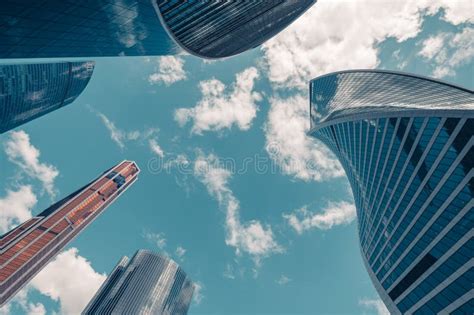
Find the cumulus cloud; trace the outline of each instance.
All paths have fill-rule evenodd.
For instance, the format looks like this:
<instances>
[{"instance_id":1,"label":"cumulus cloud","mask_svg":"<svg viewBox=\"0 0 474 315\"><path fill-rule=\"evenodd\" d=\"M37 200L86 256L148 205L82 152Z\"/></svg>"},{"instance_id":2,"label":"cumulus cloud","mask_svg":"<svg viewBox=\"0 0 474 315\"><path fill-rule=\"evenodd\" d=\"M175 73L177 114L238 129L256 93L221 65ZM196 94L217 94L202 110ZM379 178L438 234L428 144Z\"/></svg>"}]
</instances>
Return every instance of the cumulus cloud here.
<instances>
[{"instance_id":1,"label":"cumulus cloud","mask_svg":"<svg viewBox=\"0 0 474 315\"><path fill-rule=\"evenodd\" d=\"M421 42L421 49L418 54L434 64L432 76L439 78L455 75L458 68L472 61L474 57L474 28L470 27L466 27L460 33L445 32L434 35Z\"/></svg>"},{"instance_id":2,"label":"cumulus cloud","mask_svg":"<svg viewBox=\"0 0 474 315\"><path fill-rule=\"evenodd\" d=\"M356 209L353 203L349 203L344 201L339 202L329 202L327 206L323 208L321 212L315 213L309 211L307 205L288 214L284 214L283 216L291 227L299 234L300 234L307 230L314 228L325 230L330 229L335 226L349 224L356 218Z\"/></svg>"},{"instance_id":3,"label":"cumulus cloud","mask_svg":"<svg viewBox=\"0 0 474 315\"><path fill-rule=\"evenodd\" d=\"M162 83L168 86L176 82L187 79L187 75L184 69L184 61L181 57L173 56L164 56L158 58L158 66L156 70L157 72L150 75L148 79L151 84L157 84Z\"/></svg>"},{"instance_id":4,"label":"cumulus cloud","mask_svg":"<svg viewBox=\"0 0 474 315\"><path fill-rule=\"evenodd\" d=\"M472 2L468 0L451 1L447 0L390 1L368 0L353 1L339 0L320 0L293 24L277 36L265 43L262 47L270 81L277 87L307 89L309 80L317 76L335 71L358 68L374 68L379 64L378 53L378 44L389 38L393 38L400 42L413 38L420 32L423 20L426 15L433 15L443 9L443 20L456 25L473 20Z\"/></svg>"},{"instance_id":5,"label":"cumulus cloud","mask_svg":"<svg viewBox=\"0 0 474 315\"><path fill-rule=\"evenodd\" d=\"M30 286L43 294L60 303L60 314L79 314L84 308L99 288L106 278L105 274L98 274L92 267L89 261L79 255L77 248L71 248L61 253L40 272L31 282Z\"/></svg>"},{"instance_id":6,"label":"cumulus cloud","mask_svg":"<svg viewBox=\"0 0 474 315\"><path fill-rule=\"evenodd\" d=\"M366 309L374 311L379 315L390 315L390 313L382 301L383 300L377 299L363 299L359 301L359 305L363 306Z\"/></svg>"},{"instance_id":7,"label":"cumulus cloud","mask_svg":"<svg viewBox=\"0 0 474 315\"><path fill-rule=\"evenodd\" d=\"M226 244L231 247L235 248L237 256L243 253L248 253L259 266L261 259L275 253L279 253L283 251L282 247L276 242L270 225L262 225L258 220L252 220L248 222L241 222L240 217L240 206L232 191L228 186L228 182L232 176L231 172L220 166L217 156L212 154L206 155L199 153L194 165L194 174L198 180L205 185L210 195L217 199L220 207L225 210L226 214L225 224L226 230Z\"/></svg>"},{"instance_id":8,"label":"cumulus cloud","mask_svg":"<svg viewBox=\"0 0 474 315\"><path fill-rule=\"evenodd\" d=\"M45 163L41 163L39 159L40 157L40 152L36 147L31 144L29 135L22 130L11 132L9 138L5 144L5 151L10 161L17 165L29 176L37 179L42 182L44 188L50 196L55 197L54 179L59 175L59 171L53 166Z\"/></svg>"},{"instance_id":9,"label":"cumulus cloud","mask_svg":"<svg viewBox=\"0 0 474 315\"><path fill-rule=\"evenodd\" d=\"M280 285L285 285L292 281L293 280L289 278L285 275L281 275L279 279L275 282Z\"/></svg>"},{"instance_id":10,"label":"cumulus cloud","mask_svg":"<svg viewBox=\"0 0 474 315\"><path fill-rule=\"evenodd\" d=\"M283 173L305 181L320 181L345 175L341 165L327 147L312 137L308 137L306 133L309 128L309 109L307 97L299 95L284 99L277 97L270 99L270 108L265 126L266 150L270 156L281 168Z\"/></svg>"},{"instance_id":11,"label":"cumulus cloud","mask_svg":"<svg viewBox=\"0 0 474 315\"><path fill-rule=\"evenodd\" d=\"M4 198L0 198L0 234L6 233L17 225L31 218L32 217L31 210L33 206L37 203L37 198L30 185L20 186L17 191L7 190L7 194Z\"/></svg>"},{"instance_id":12,"label":"cumulus cloud","mask_svg":"<svg viewBox=\"0 0 474 315\"><path fill-rule=\"evenodd\" d=\"M191 108L180 108L175 111L175 120L183 127L187 122L192 121L193 125L191 132L197 134L201 134L206 131L219 131L230 128L235 125L241 130L248 130L250 127L258 109L256 103L262 99L261 95L253 90L255 82L259 78L259 73L255 67L251 67L236 75L236 80L230 92L221 81L214 79L199 82L199 85L202 95L201 99L195 107Z\"/></svg>"},{"instance_id":13,"label":"cumulus cloud","mask_svg":"<svg viewBox=\"0 0 474 315\"><path fill-rule=\"evenodd\" d=\"M32 303L28 301L28 288L19 291L12 299L9 303L0 308L0 315L10 315L14 314L13 310L16 305L20 310L26 314L31 315L46 315L46 310L43 304L39 303Z\"/></svg>"}]
</instances>

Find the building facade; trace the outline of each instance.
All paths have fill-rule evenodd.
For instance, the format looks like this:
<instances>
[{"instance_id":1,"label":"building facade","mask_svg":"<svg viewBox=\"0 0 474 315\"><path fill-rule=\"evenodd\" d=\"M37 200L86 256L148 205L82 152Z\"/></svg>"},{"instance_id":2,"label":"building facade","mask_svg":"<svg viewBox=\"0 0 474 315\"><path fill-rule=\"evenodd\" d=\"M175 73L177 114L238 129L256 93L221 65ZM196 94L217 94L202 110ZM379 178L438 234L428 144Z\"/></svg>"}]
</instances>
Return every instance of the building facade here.
<instances>
[{"instance_id":1,"label":"building facade","mask_svg":"<svg viewBox=\"0 0 474 315\"><path fill-rule=\"evenodd\" d=\"M194 290L194 285L187 275L174 261L167 257L145 250L139 250L130 261L126 256L122 258L85 309L82 314L135 314L145 315L149 314L172 315L186 315L189 308Z\"/></svg>"},{"instance_id":2,"label":"building facade","mask_svg":"<svg viewBox=\"0 0 474 315\"><path fill-rule=\"evenodd\" d=\"M71 103L80 95L87 85L92 75L94 68L94 62L86 61L88 62L71 62L49 63L27 64L6 64L0 65L0 134L7 131L62 107Z\"/></svg>"},{"instance_id":3,"label":"building facade","mask_svg":"<svg viewBox=\"0 0 474 315\"><path fill-rule=\"evenodd\" d=\"M208 58L217 58L231 56L255 47L272 37L291 23L317 0L275 0L229 1L169 0L107 0L85 1L59 0L29 1L3 0L0 12L0 58L88 57L101 56L125 56L168 55L177 54L184 49L195 55Z\"/></svg>"},{"instance_id":4,"label":"building facade","mask_svg":"<svg viewBox=\"0 0 474 315\"><path fill-rule=\"evenodd\" d=\"M139 171L135 162L123 161L107 171L95 180L66 197L4 235L0 237L0 306L4 305L10 298L24 286L80 232L84 229L99 215L125 190L136 181Z\"/></svg>"},{"instance_id":5,"label":"building facade","mask_svg":"<svg viewBox=\"0 0 474 315\"><path fill-rule=\"evenodd\" d=\"M473 264L474 176L474 95L473 91L434 80L407 74L383 71L356 70L323 75L310 82L311 135L323 141L336 155L344 168L352 188L356 206L361 253L371 279L391 314L465 314L472 313L474 293L472 286L474 275Z\"/></svg>"}]
</instances>

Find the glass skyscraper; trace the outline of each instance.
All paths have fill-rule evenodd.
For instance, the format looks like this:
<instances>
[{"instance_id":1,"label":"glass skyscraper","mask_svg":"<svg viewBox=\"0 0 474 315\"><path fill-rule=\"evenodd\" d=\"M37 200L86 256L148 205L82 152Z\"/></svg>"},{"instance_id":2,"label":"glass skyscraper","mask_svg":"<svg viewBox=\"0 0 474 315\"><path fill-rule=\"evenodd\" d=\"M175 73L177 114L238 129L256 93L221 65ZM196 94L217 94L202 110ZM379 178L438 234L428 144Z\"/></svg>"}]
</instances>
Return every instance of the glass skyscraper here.
<instances>
[{"instance_id":1,"label":"glass skyscraper","mask_svg":"<svg viewBox=\"0 0 474 315\"><path fill-rule=\"evenodd\" d=\"M88 84L94 69L94 62L86 61L88 62L71 62L49 63L27 64L6 64L0 65L0 134L71 103L78 97Z\"/></svg>"},{"instance_id":2,"label":"glass skyscraper","mask_svg":"<svg viewBox=\"0 0 474 315\"><path fill-rule=\"evenodd\" d=\"M136 180L139 172L138 166L134 162L124 161L107 171L96 179L48 208L39 214L0 237L0 306L4 305L10 298L24 286L81 231L85 228L99 215L124 191Z\"/></svg>"},{"instance_id":3,"label":"glass skyscraper","mask_svg":"<svg viewBox=\"0 0 474 315\"><path fill-rule=\"evenodd\" d=\"M474 92L469 90L435 80L407 74L385 71L356 70L323 75L310 82L311 135L323 141L335 153L345 170L352 188L356 206L361 253L371 279L391 314L471 314L474 308L472 284L474 277L473 263L474 181Z\"/></svg>"},{"instance_id":4,"label":"glass skyscraper","mask_svg":"<svg viewBox=\"0 0 474 315\"><path fill-rule=\"evenodd\" d=\"M168 315L186 315L189 308L195 286L186 274L174 261L167 257L145 250L139 250L130 261L126 256L122 258L82 313L83 315L104 314L132 314L149 315L153 314Z\"/></svg>"},{"instance_id":5,"label":"glass skyscraper","mask_svg":"<svg viewBox=\"0 0 474 315\"><path fill-rule=\"evenodd\" d=\"M183 48L192 54L209 58L215 58L231 56L255 47L272 37L291 23L317 0L270 0L236 1L166 0L102 0L88 1L54 0L31 1L17 0L3 0L0 12L0 58L77 57L167 55L179 53Z\"/></svg>"}]
</instances>

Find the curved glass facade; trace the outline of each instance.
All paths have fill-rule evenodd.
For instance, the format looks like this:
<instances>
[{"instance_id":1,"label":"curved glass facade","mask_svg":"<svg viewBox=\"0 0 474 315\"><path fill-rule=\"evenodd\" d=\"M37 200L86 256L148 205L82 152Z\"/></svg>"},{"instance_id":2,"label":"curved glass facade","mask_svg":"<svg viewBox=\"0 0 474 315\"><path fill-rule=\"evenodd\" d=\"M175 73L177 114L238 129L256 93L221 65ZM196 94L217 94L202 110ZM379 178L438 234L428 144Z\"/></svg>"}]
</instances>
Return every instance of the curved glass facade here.
<instances>
[{"instance_id":1,"label":"curved glass facade","mask_svg":"<svg viewBox=\"0 0 474 315\"><path fill-rule=\"evenodd\" d=\"M92 75L94 68L94 62L81 62L44 63L36 64L12 64L0 65L0 134L71 103L80 95L87 85Z\"/></svg>"},{"instance_id":2,"label":"curved glass facade","mask_svg":"<svg viewBox=\"0 0 474 315\"><path fill-rule=\"evenodd\" d=\"M189 308L195 286L186 274L174 261L167 257L145 250L139 250L130 261L126 256L122 258L85 309L82 314L139 314L186 315Z\"/></svg>"},{"instance_id":3,"label":"curved glass facade","mask_svg":"<svg viewBox=\"0 0 474 315\"><path fill-rule=\"evenodd\" d=\"M101 0L87 1L53 0L31 1L3 0L0 12L0 58L90 57L101 56L132 56L173 55L181 52L183 48L192 54L203 57L216 58L231 56L255 47L277 34L297 18L317 0L269 0L235 1L165 0Z\"/></svg>"},{"instance_id":4,"label":"curved glass facade","mask_svg":"<svg viewBox=\"0 0 474 315\"><path fill-rule=\"evenodd\" d=\"M438 312L464 314L466 309L472 309L474 294L472 290L474 241L472 228L474 219L474 147L474 95L473 91L429 79L406 74L382 71L355 70L325 75L310 82L311 112L311 135L323 141L338 156L350 181L356 203L361 253L372 281L391 313L433 314Z\"/></svg>"},{"instance_id":5,"label":"curved glass facade","mask_svg":"<svg viewBox=\"0 0 474 315\"><path fill-rule=\"evenodd\" d=\"M100 0L86 1L52 0L32 1L2 0L2 7L0 11L0 58L33 58L66 57L125 56L168 55L177 53L181 50L168 35L162 26L150 0Z\"/></svg>"},{"instance_id":6,"label":"curved glass facade","mask_svg":"<svg viewBox=\"0 0 474 315\"><path fill-rule=\"evenodd\" d=\"M172 37L186 50L192 54L208 58L218 58L232 56L258 46L278 33L290 24L314 4L317 0L267 0L237 1L155 0L157 11Z\"/></svg>"}]
</instances>

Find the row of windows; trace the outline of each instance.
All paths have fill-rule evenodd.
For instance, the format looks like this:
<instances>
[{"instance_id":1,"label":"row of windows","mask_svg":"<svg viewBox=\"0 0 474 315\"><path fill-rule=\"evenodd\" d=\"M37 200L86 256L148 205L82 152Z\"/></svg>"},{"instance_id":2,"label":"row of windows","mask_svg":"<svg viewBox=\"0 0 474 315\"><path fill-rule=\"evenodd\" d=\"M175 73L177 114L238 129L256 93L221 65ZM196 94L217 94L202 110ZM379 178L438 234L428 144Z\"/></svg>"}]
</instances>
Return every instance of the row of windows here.
<instances>
[{"instance_id":1,"label":"row of windows","mask_svg":"<svg viewBox=\"0 0 474 315\"><path fill-rule=\"evenodd\" d=\"M430 177L426 177L428 174L425 169L420 167L416 175L418 181L412 182L412 183L402 196L395 196L400 198L394 208L392 217L390 220L396 228L404 228L405 226L400 224L399 220L408 214L413 217L419 212L409 209L419 209L422 207L423 203L428 197L431 189L426 189L427 185L429 188L430 181ZM373 265L376 260L381 253L381 249L388 243L382 244L380 243L381 235L375 235L375 249L370 256L369 261L373 266L374 270L378 270L378 266ZM439 156L439 152L435 151L432 146L425 158L421 163L426 166L426 169L430 169L435 158ZM441 137L441 133L436 135L435 141L442 141L444 146L448 138L446 137ZM394 242L398 241L398 238L394 237ZM419 197L416 199L411 199L415 196ZM432 159L429 157L435 157ZM388 238L389 242L390 238Z\"/></svg>"},{"instance_id":2,"label":"row of windows","mask_svg":"<svg viewBox=\"0 0 474 315\"><path fill-rule=\"evenodd\" d=\"M412 314L416 315L433 314L437 314L454 301L448 297L459 297L463 295L472 289L472 280L474 277L474 268L470 268L467 272L463 274L457 279L428 302L421 307Z\"/></svg>"},{"instance_id":3,"label":"row of windows","mask_svg":"<svg viewBox=\"0 0 474 315\"><path fill-rule=\"evenodd\" d=\"M443 263L434 270L402 299L397 305L402 313L405 312L418 302L421 298L425 296L460 268L463 266L471 259L473 247L473 241L469 240L453 254L446 259L444 263ZM453 293L445 297L451 301L449 302L453 302L461 295ZM471 212L470 219L472 219L472 214Z\"/></svg>"},{"instance_id":4,"label":"row of windows","mask_svg":"<svg viewBox=\"0 0 474 315\"><path fill-rule=\"evenodd\" d=\"M421 237L415 244L410 244L410 247L406 246L409 251L406 255L401 255L404 253L399 249L405 247L400 247L394 252L395 262L392 264L398 266L384 279L383 286L388 289L405 270L409 270L409 266L415 263L420 254L431 245L432 247L430 251L434 257L439 258L443 256L449 249L469 231L468 224L472 218L468 216L464 217L443 237L434 244L431 244L435 238L446 233L445 228L450 222L459 212L462 207L459 207L457 203L461 202L466 205L470 201L471 197L463 192L461 192L442 213L440 217L431 225ZM420 236L420 230L413 230L406 238L411 239ZM423 221L427 221L432 218L428 215L423 214ZM463 202L466 197L468 198L467 202ZM398 265L395 264L399 261Z\"/></svg>"},{"instance_id":5,"label":"row of windows","mask_svg":"<svg viewBox=\"0 0 474 315\"><path fill-rule=\"evenodd\" d=\"M453 164L454 159L458 158L457 153L452 147L450 147L432 174L428 179L427 185L431 187L439 189L437 192L433 192L429 195L435 194L431 202L427 206L426 201L429 197L428 193L418 196L411 211L409 210L393 234L392 238L386 243L392 246L407 234L411 225L415 225L414 230L419 232L426 222L412 221L425 212L425 216L430 218L440 209L442 205L464 178L465 174L462 168L458 166L460 164ZM385 246L378 260L381 262L386 259L393 250ZM390 268L385 265L381 272L377 275L380 280ZM443 163L453 167L452 174L446 173L446 169L443 167ZM446 178L444 185L441 180L442 176ZM459 209L465 206L463 203ZM374 270L377 270L375 266L374 264Z\"/></svg>"}]
</instances>

